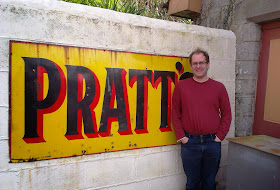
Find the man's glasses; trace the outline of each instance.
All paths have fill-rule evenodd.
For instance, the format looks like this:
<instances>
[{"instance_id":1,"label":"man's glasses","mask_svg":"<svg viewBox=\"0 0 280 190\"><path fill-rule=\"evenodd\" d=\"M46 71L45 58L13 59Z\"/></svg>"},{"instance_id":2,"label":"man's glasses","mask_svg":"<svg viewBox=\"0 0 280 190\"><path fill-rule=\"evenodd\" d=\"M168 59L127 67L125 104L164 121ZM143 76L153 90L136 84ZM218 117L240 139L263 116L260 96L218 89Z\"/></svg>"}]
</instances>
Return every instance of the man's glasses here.
<instances>
[{"instance_id":1,"label":"man's glasses","mask_svg":"<svg viewBox=\"0 0 280 190\"><path fill-rule=\"evenodd\" d=\"M203 61L199 62L192 62L193 67L194 66L199 66L197 65L203 66L207 64L209 62Z\"/></svg>"}]
</instances>

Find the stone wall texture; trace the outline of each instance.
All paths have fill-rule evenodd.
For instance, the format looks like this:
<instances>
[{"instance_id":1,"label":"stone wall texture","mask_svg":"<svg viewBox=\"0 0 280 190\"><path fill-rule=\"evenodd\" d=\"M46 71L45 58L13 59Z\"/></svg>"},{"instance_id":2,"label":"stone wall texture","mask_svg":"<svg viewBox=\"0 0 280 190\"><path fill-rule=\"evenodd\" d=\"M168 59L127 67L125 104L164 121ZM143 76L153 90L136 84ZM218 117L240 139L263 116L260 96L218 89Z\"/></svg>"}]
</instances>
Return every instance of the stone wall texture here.
<instances>
[{"instance_id":1,"label":"stone wall texture","mask_svg":"<svg viewBox=\"0 0 280 190\"><path fill-rule=\"evenodd\" d=\"M194 22L198 25L214 28L225 29L233 31L236 36L236 61L235 65L236 85L235 90L236 102L235 109L236 113L235 122L235 136L247 136L252 134L252 130L254 117L256 91L258 72L258 68L261 45L261 23L272 21L278 18L279 20L280 12L280 1L276 0L269 0L265 1L259 0L230 0L226 1L214 0L202 0L201 16Z\"/></svg>"},{"instance_id":2,"label":"stone wall texture","mask_svg":"<svg viewBox=\"0 0 280 190\"><path fill-rule=\"evenodd\" d=\"M20 163L9 163L9 40L17 40L31 42L48 43L69 46L114 50L153 54L176 56L188 56L193 50L199 46L209 51L211 62L210 77L224 83L229 93L234 122L235 108L235 77L236 39L234 33L229 31L154 19L92 7L53 0L1 0L0 5L0 115L0 189L96 189L101 190L105 189L150 190L158 189L167 190L184 190L186 179L183 172L180 156L180 145L175 145L115 152L32 162ZM227 164L227 140L222 143L223 155L218 180L222 181L224 177L224 169ZM256 52L248 49L244 56L250 55L249 59L239 59L239 64L254 65ZM252 103L251 97L255 93L248 91L246 97L237 95L239 105L243 102ZM249 79L245 77L246 83L240 83L240 88L247 88L242 85L255 85L255 74ZM234 136L235 127L233 121L228 136ZM245 43L243 47L246 51L248 43L254 43L254 39ZM244 75L244 70L237 70L240 75ZM250 108L247 108L246 112L250 112ZM249 69L252 74L253 69Z\"/></svg>"}]
</instances>

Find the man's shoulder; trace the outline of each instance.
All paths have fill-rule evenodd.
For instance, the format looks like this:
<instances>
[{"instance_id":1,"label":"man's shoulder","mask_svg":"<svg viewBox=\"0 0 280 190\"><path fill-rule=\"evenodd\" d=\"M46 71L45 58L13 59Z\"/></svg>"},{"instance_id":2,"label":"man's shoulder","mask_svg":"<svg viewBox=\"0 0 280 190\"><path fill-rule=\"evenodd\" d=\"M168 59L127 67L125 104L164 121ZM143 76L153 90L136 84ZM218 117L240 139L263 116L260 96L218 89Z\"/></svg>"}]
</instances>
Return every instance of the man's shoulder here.
<instances>
[{"instance_id":1,"label":"man's shoulder","mask_svg":"<svg viewBox=\"0 0 280 190\"><path fill-rule=\"evenodd\" d=\"M183 90L189 87L191 82L191 78L187 78L187 79L180 80L176 83L175 87L176 91L185 91Z\"/></svg>"},{"instance_id":2,"label":"man's shoulder","mask_svg":"<svg viewBox=\"0 0 280 190\"><path fill-rule=\"evenodd\" d=\"M190 84L193 80L192 78L186 78L188 79L179 80L177 84L177 85L181 86L179 85L186 85Z\"/></svg>"},{"instance_id":3,"label":"man's shoulder","mask_svg":"<svg viewBox=\"0 0 280 190\"><path fill-rule=\"evenodd\" d=\"M210 78L209 79L212 85L214 85L216 87L224 87L224 84L223 83Z\"/></svg>"},{"instance_id":4,"label":"man's shoulder","mask_svg":"<svg viewBox=\"0 0 280 190\"><path fill-rule=\"evenodd\" d=\"M211 88L214 89L219 93L225 94L223 93L227 92L225 85L221 82L211 79Z\"/></svg>"}]
</instances>

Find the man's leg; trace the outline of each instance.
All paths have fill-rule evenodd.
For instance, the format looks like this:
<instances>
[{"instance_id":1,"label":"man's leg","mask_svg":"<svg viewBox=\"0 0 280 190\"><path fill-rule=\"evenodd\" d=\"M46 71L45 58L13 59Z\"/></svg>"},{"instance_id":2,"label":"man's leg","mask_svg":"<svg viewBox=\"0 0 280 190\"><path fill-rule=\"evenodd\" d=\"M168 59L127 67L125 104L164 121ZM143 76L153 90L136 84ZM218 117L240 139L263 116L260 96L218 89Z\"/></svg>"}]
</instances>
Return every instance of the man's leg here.
<instances>
[{"instance_id":1,"label":"man's leg","mask_svg":"<svg viewBox=\"0 0 280 190\"><path fill-rule=\"evenodd\" d=\"M203 146L204 149L203 154L201 171L202 179L202 189L205 190L216 190L215 178L219 167L221 155L221 144L220 142L216 142L211 138L210 138L206 140Z\"/></svg>"},{"instance_id":2,"label":"man's leg","mask_svg":"<svg viewBox=\"0 0 280 190\"><path fill-rule=\"evenodd\" d=\"M199 190L200 188L200 180L201 176L200 172L201 168L201 162L202 154L200 140L198 139L194 139L190 138L188 142L185 144L181 144L181 156L185 173L187 177L187 179L186 190Z\"/></svg>"}]
</instances>

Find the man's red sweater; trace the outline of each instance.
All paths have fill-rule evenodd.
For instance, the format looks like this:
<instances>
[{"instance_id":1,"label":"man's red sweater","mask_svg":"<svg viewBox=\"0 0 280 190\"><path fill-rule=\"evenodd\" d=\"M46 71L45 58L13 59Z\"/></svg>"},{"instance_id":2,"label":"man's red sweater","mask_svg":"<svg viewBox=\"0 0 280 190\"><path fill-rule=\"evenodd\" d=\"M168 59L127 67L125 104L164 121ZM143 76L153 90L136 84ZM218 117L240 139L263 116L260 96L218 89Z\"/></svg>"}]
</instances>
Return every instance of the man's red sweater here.
<instances>
[{"instance_id":1,"label":"man's red sweater","mask_svg":"<svg viewBox=\"0 0 280 190\"><path fill-rule=\"evenodd\" d=\"M200 83L191 78L179 81L175 87L173 94L172 101L172 120L177 140L179 140L185 136L185 131L191 134L211 134L216 133L216 135L220 140L224 139L229 130L230 125L231 121L231 111L230 104L227 92L223 84L219 82L213 80L209 78L206 82Z\"/></svg>"}]
</instances>

